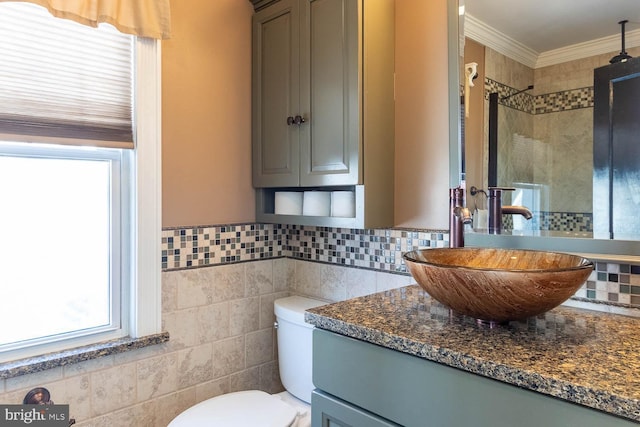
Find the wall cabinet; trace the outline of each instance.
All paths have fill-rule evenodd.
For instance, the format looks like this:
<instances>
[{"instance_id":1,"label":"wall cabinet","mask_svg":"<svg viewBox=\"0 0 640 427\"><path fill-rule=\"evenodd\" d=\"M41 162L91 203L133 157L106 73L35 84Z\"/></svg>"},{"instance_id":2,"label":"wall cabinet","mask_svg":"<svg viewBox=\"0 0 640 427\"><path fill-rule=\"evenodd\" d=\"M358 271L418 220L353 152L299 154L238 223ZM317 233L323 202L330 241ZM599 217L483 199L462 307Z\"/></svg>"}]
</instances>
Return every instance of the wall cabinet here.
<instances>
[{"instance_id":1,"label":"wall cabinet","mask_svg":"<svg viewBox=\"0 0 640 427\"><path fill-rule=\"evenodd\" d=\"M365 218L371 210L371 219L359 218L368 225L393 226L394 103L394 0L378 0L363 7L363 0L253 0L257 10L253 17L252 106L252 142L253 184L257 192L257 220L278 221L282 218L272 218L273 188L301 189L361 186Z\"/></svg>"},{"instance_id":2,"label":"wall cabinet","mask_svg":"<svg viewBox=\"0 0 640 427\"><path fill-rule=\"evenodd\" d=\"M537 427L541 426L570 427L633 426L634 422L595 410L416 357L316 328L313 332L313 382L317 389L312 399L312 427L348 425L352 427L367 427L377 425L400 425L408 427L448 427L452 426L497 427ZM370 423L365 416L376 421Z\"/></svg>"}]
</instances>

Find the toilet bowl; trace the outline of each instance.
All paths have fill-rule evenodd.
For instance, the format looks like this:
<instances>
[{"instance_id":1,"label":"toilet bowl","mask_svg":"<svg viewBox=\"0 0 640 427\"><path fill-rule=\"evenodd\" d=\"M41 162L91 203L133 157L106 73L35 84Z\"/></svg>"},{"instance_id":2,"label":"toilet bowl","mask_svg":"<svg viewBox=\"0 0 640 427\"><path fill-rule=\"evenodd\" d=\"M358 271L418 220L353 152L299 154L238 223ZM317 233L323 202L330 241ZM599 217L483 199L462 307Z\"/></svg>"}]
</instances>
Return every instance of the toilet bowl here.
<instances>
[{"instance_id":1,"label":"toilet bowl","mask_svg":"<svg viewBox=\"0 0 640 427\"><path fill-rule=\"evenodd\" d=\"M321 301L299 296L292 296L276 300L274 306L276 321L280 377L283 385L287 391L273 395L257 390L242 391L221 395L201 402L189 408L177 416L167 427L198 427L202 426L249 427L311 427L311 413L310 402L313 385L311 378L312 370L312 326L304 322L304 310L326 304Z\"/></svg>"}]
</instances>

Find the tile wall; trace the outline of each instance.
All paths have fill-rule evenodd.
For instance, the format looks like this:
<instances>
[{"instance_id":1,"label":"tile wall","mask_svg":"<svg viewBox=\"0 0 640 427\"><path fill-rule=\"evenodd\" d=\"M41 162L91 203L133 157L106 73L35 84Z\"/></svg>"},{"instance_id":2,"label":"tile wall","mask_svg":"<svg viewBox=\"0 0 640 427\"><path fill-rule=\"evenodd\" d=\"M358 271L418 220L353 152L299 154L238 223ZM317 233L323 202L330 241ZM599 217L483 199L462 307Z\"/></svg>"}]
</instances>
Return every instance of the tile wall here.
<instances>
[{"instance_id":1,"label":"tile wall","mask_svg":"<svg viewBox=\"0 0 640 427\"><path fill-rule=\"evenodd\" d=\"M529 119L551 113L568 113L593 108L593 87L585 87L535 95L530 91L522 91L485 76L484 88L485 98L488 102L490 93L498 93L499 103L511 110L521 112ZM582 170L577 161L577 156L563 156L560 151L554 154L561 158L552 160L549 156L553 157L547 149L553 144L570 147L568 141L575 143L584 140L589 140L586 135L569 133L556 141L543 137L537 138L538 131L533 131L534 138L523 138L528 141L526 151L526 158L518 159L517 154L506 155L515 162L521 160L526 166L511 167L512 180L527 182L544 182L553 179L554 186L559 187L562 183L556 181L569 171ZM593 233L593 213L585 211L591 210L591 199L584 196L577 196L580 192L575 187L570 190L558 191L550 195L552 208L548 211L536 211L529 225L534 230L586 233ZM556 126L566 129L572 127L555 116L542 127L548 131ZM526 177L518 176L513 170L518 169L522 175L527 168L533 168L529 175L537 171L538 178L534 181L526 181L533 176ZM557 207L564 204L571 206L584 206L585 212L569 212ZM565 118L575 126L582 116L573 116ZM505 215L503 222L507 228L513 219ZM517 119L500 118L503 129L504 122ZM562 193L561 202L557 200L557 193ZM553 131L553 135L562 135L562 133ZM589 169L589 187L591 173ZM507 141L511 134L503 140ZM535 143L541 146L535 148ZM515 117L523 117L511 114ZM535 150L546 150L541 152Z\"/></svg>"},{"instance_id":2,"label":"tile wall","mask_svg":"<svg viewBox=\"0 0 640 427\"><path fill-rule=\"evenodd\" d=\"M298 260L319 262L334 266L357 267L350 274L364 270L396 273L387 277L399 276L410 277L402 260L402 254L413 249L443 247L448 246L448 231L392 229L346 229L289 225L261 224L236 225L167 229L163 230L163 269L170 270L188 268L192 265L212 265L225 262L246 261L282 256ZM583 287L576 293L576 297L587 301L613 303L640 307L640 265L595 260L598 266ZM567 230L577 226L573 222L582 223L586 221L582 215L559 214L557 219ZM206 257L193 258L193 254L210 254ZM326 298L332 300L343 299L341 295ZM545 221L555 220L546 216ZM217 237L212 244L211 236Z\"/></svg>"},{"instance_id":3,"label":"tile wall","mask_svg":"<svg viewBox=\"0 0 640 427\"><path fill-rule=\"evenodd\" d=\"M270 392L281 391L277 366L273 322L273 300L290 294L295 275L294 261L284 257L253 262L224 264L202 268L167 271L162 273L162 328L170 334L170 342L0 381L0 403L20 403L30 388L43 386L49 389L53 402L70 404L70 414L77 422L76 426L166 426L178 413L200 401L226 392L249 389L260 389Z\"/></svg>"},{"instance_id":4,"label":"tile wall","mask_svg":"<svg viewBox=\"0 0 640 427\"><path fill-rule=\"evenodd\" d=\"M350 251L351 237L332 231L326 242L319 245L316 234L307 229L296 228L300 236L288 242L283 238L294 230L281 226L248 224L244 225L181 228L163 231L162 316L163 330L169 332L170 340L166 343L0 381L0 403L20 403L28 391L35 387L47 387L55 403L70 404L70 413L79 427L134 426L166 426L179 412L203 400L227 392L250 389L259 389L272 393L281 391L274 328L273 301L294 293L329 301L337 301L411 284L411 276L390 272L398 255L391 234L383 230L368 233L360 252L370 254L378 269L355 269L331 263ZM302 254L299 258L282 256L299 248ZM432 234L416 233L426 246ZM304 247L314 248L314 254L304 255ZM312 259L325 262L308 262Z\"/></svg>"}]
</instances>

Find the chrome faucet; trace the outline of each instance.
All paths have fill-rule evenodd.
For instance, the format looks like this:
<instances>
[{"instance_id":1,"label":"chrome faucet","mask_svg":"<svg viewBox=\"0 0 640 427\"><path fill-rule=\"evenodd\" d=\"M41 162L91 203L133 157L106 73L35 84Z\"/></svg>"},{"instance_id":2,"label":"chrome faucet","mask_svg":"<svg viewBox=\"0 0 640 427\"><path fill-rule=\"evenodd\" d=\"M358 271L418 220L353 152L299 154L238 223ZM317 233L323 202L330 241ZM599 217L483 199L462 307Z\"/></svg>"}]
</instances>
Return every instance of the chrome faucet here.
<instances>
[{"instance_id":1,"label":"chrome faucet","mask_svg":"<svg viewBox=\"0 0 640 427\"><path fill-rule=\"evenodd\" d=\"M512 187L489 187L488 204L489 209L488 220L489 234L501 234L502 230L502 214L516 214L521 215L527 220L531 219L533 215L529 209L523 206L502 205L502 196L504 191L513 191L516 189Z\"/></svg>"},{"instance_id":2,"label":"chrome faucet","mask_svg":"<svg viewBox=\"0 0 640 427\"><path fill-rule=\"evenodd\" d=\"M469 209L464 206L464 195L465 191L461 186L450 189L450 218L449 225L450 229L449 238L449 248L464 247L464 224L470 224L472 221L472 217Z\"/></svg>"}]
</instances>

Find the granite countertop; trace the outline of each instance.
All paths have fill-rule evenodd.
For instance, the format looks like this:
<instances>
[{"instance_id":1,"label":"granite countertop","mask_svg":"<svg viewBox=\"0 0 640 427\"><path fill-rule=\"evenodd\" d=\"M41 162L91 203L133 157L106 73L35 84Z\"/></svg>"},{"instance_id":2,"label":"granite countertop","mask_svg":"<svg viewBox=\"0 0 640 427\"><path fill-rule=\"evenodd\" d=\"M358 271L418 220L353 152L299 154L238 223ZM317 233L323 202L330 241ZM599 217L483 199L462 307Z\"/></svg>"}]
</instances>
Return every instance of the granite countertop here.
<instances>
[{"instance_id":1,"label":"granite countertop","mask_svg":"<svg viewBox=\"0 0 640 427\"><path fill-rule=\"evenodd\" d=\"M472 318L456 314L424 293L416 284L401 288L356 298L311 309L305 313L305 320L314 326L344 335L545 394L636 421L640 420L640 318L630 317L561 306L535 318L504 324L491 324L479 322Z\"/></svg>"}]
</instances>

